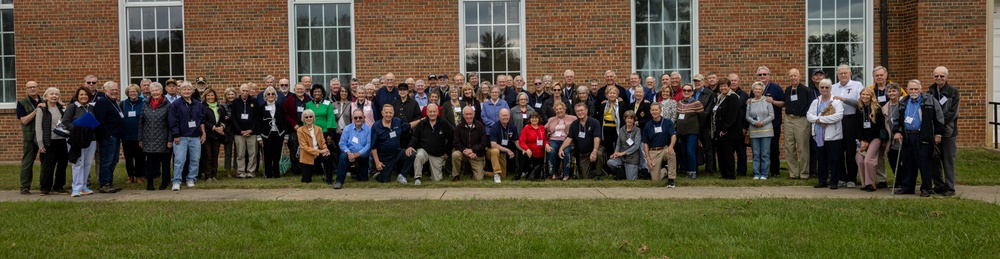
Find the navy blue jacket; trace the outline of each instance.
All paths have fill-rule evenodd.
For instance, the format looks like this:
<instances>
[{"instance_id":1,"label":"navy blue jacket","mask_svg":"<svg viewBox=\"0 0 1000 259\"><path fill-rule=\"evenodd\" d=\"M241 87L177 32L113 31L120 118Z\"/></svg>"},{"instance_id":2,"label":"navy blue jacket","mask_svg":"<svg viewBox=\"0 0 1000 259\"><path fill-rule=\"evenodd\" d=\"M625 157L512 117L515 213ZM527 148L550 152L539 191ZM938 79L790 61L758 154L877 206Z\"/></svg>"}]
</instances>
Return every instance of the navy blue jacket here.
<instances>
[{"instance_id":1,"label":"navy blue jacket","mask_svg":"<svg viewBox=\"0 0 1000 259\"><path fill-rule=\"evenodd\" d=\"M141 99L137 98L134 102L126 98L126 99L120 102L120 108L125 115L124 122L124 130L122 140L135 141L139 141L139 136L138 132L139 128L139 119L142 113L142 109L145 103Z\"/></svg>"},{"instance_id":2,"label":"navy blue jacket","mask_svg":"<svg viewBox=\"0 0 1000 259\"><path fill-rule=\"evenodd\" d=\"M191 103L187 103L183 98L177 98L171 105L168 115L168 124L172 138L187 137L202 137L202 132L200 126L204 124L206 110L201 101L191 98ZM194 122L193 127L191 126L190 122Z\"/></svg>"},{"instance_id":3,"label":"navy blue jacket","mask_svg":"<svg viewBox=\"0 0 1000 259\"><path fill-rule=\"evenodd\" d=\"M95 130L96 139L103 139L112 136L118 138L122 138L125 126L124 113L119 106L118 103L108 98L102 94L96 100L93 114L100 124Z\"/></svg>"}]
</instances>

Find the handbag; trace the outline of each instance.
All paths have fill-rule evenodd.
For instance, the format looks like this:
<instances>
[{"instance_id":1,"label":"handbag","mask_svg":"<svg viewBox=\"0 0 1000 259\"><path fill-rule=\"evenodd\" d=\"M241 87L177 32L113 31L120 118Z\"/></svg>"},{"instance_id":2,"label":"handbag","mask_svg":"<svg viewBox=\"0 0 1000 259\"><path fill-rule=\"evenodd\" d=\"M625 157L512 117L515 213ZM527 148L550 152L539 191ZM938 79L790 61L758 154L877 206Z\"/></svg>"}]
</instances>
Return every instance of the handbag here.
<instances>
[{"instance_id":1,"label":"handbag","mask_svg":"<svg viewBox=\"0 0 1000 259\"><path fill-rule=\"evenodd\" d=\"M291 166L290 157L289 159L288 153L287 151L283 151L279 161L279 170L280 174L284 174L288 171Z\"/></svg>"},{"instance_id":2,"label":"handbag","mask_svg":"<svg viewBox=\"0 0 1000 259\"><path fill-rule=\"evenodd\" d=\"M69 138L71 133L67 130L65 128L61 121L57 123L57 124L52 130L53 134L55 134L64 138Z\"/></svg>"}]
</instances>

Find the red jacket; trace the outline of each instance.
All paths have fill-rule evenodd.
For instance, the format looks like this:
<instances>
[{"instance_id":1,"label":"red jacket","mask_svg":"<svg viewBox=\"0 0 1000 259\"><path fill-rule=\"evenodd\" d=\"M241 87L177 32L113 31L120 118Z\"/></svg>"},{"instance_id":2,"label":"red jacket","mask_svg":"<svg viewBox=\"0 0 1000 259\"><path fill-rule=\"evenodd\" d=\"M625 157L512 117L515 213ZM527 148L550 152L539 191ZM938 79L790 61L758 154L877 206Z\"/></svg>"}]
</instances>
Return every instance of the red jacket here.
<instances>
[{"instance_id":1,"label":"red jacket","mask_svg":"<svg viewBox=\"0 0 1000 259\"><path fill-rule=\"evenodd\" d=\"M538 124L538 129L533 129L531 125L529 124L522 129L520 138L519 139L519 144L522 149L529 150L532 152L532 157L536 158L544 156L544 149L545 145L548 145L548 140L544 126ZM541 145L538 145L538 141L541 141Z\"/></svg>"}]
</instances>

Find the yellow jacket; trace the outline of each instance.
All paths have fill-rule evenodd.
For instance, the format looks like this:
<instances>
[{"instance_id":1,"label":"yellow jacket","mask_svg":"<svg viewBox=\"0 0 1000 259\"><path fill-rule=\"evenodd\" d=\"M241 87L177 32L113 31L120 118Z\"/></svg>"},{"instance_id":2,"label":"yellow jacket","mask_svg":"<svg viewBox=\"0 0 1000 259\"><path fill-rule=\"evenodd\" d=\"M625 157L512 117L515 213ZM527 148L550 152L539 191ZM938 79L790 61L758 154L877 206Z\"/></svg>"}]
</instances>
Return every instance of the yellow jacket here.
<instances>
[{"instance_id":1,"label":"yellow jacket","mask_svg":"<svg viewBox=\"0 0 1000 259\"><path fill-rule=\"evenodd\" d=\"M906 86L901 85L900 89L900 93L899 98L901 99L908 95L907 94L905 88ZM868 87L870 89L874 91L876 90L876 84L874 83ZM887 80L887 85L893 83L889 80Z\"/></svg>"}]
</instances>

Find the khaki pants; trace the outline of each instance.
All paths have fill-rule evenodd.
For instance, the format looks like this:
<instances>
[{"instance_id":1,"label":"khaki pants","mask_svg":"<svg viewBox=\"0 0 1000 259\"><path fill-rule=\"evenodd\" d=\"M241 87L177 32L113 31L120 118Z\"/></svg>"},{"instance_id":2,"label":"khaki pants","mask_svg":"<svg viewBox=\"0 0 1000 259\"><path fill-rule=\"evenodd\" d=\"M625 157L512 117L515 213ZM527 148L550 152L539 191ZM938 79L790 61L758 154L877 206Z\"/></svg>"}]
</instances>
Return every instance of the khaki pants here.
<instances>
[{"instance_id":1,"label":"khaki pants","mask_svg":"<svg viewBox=\"0 0 1000 259\"><path fill-rule=\"evenodd\" d=\"M667 179L676 179L676 154L671 154L667 153L667 148L660 150L650 150L648 156L649 154L649 159L653 164L650 169L651 177L652 181L661 181L666 173ZM667 162L667 169L660 168L663 161Z\"/></svg>"},{"instance_id":2,"label":"khaki pants","mask_svg":"<svg viewBox=\"0 0 1000 259\"><path fill-rule=\"evenodd\" d=\"M809 150L811 138L810 137L811 133L810 125L805 117L790 116L786 116L783 124L785 133L784 138L784 145L786 158L789 168L789 178L798 178L805 179L809 178L809 158L810 154ZM771 154L776 157L779 154Z\"/></svg>"},{"instance_id":3,"label":"khaki pants","mask_svg":"<svg viewBox=\"0 0 1000 259\"><path fill-rule=\"evenodd\" d=\"M418 179L423 172L423 166L425 162L430 162L430 170L432 175L431 179L434 181L440 181L442 178L442 168L444 164L444 157L435 157L430 155L423 149L418 149L414 159L414 165L413 163L414 173L414 177Z\"/></svg>"},{"instance_id":4,"label":"khaki pants","mask_svg":"<svg viewBox=\"0 0 1000 259\"><path fill-rule=\"evenodd\" d=\"M469 161L472 168L473 174L475 180L483 180L483 172L485 161L485 157L478 157L474 159L470 158L466 156L459 150L455 150L452 154L452 177L460 176L461 170L461 166L464 161Z\"/></svg>"},{"instance_id":5,"label":"khaki pants","mask_svg":"<svg viewBox=\"0 0 1000 259\"><path fill-rule=\"evenodd\" d=\"M502 152L498 149L490 148L487 152L487 156L491 161L493 168L493 172L487 172L486 175L488 176L492 176L499 173L502 177L506 177L507 167L507 154Z\"/></svg>"},{"instance_id":6,"label":"khaki pants","mask_svg":"<svg viewBox=\"0 0 1000 259\"><path fill-rule=\"evenodd\" d=\"M240 135L236 135L234 138L234 142L236 147L237 171L239 173L249 174L253 173L257 163L256 155L257 151L257 146L256 135L251 135L248 137L244 137Z\"/></svg>"}]
</instances>

